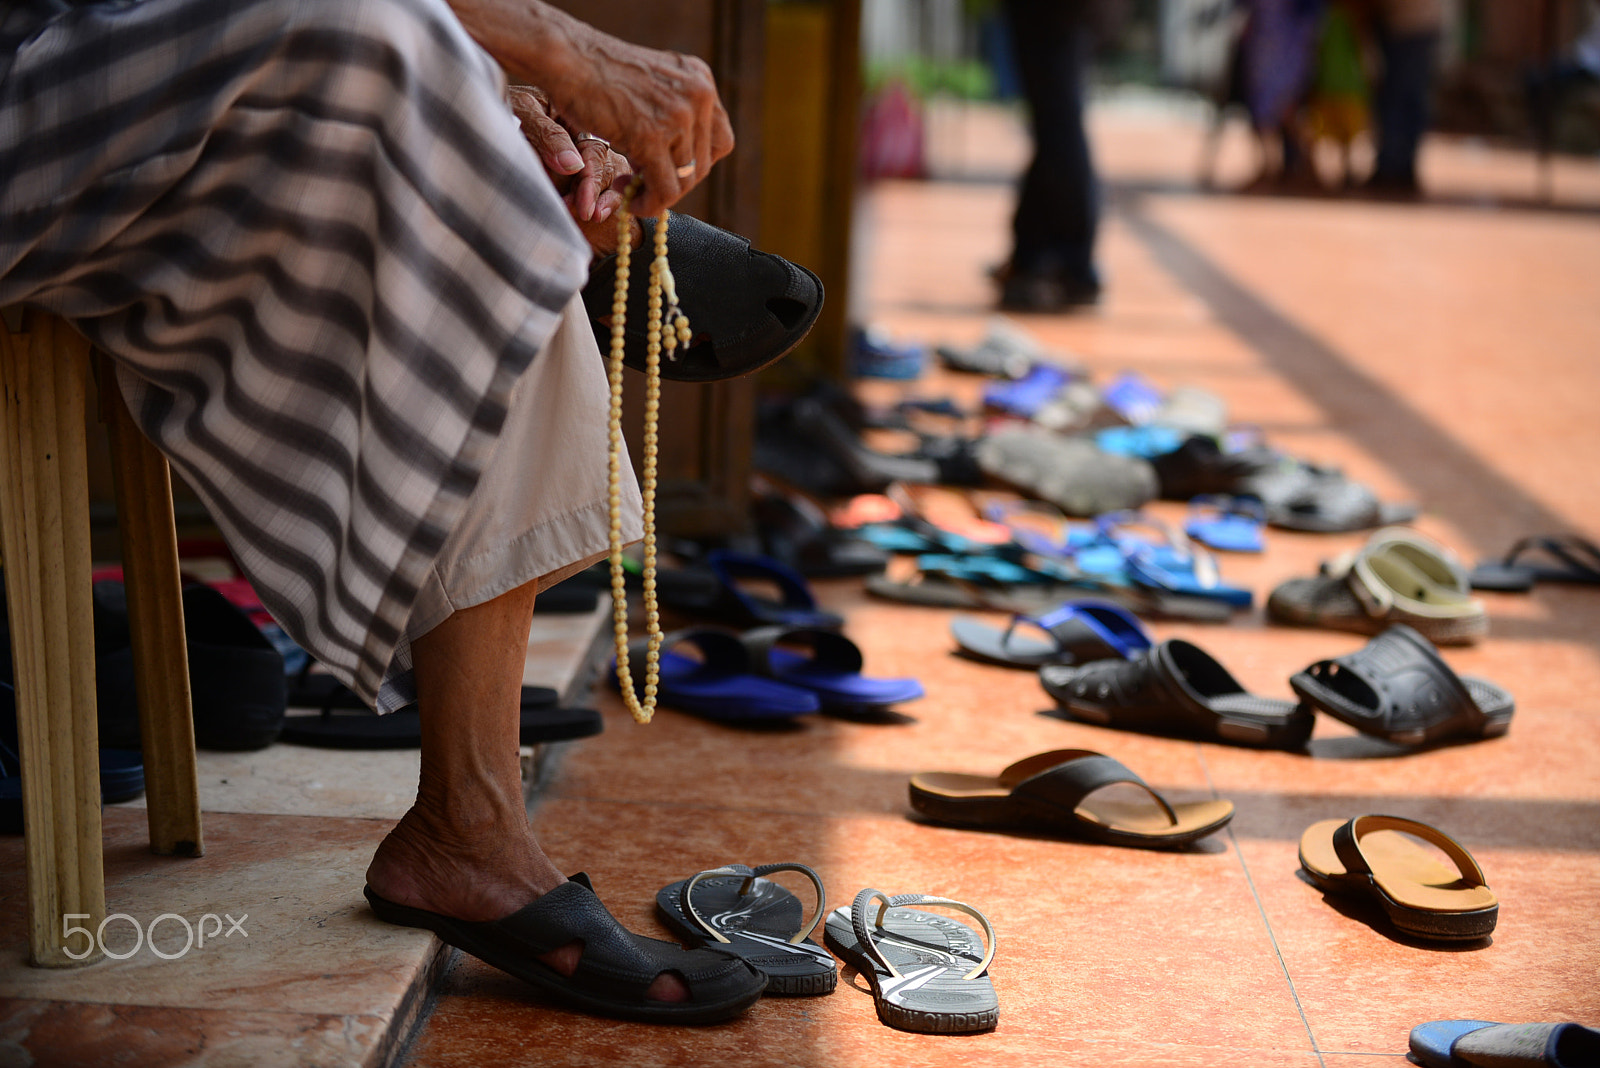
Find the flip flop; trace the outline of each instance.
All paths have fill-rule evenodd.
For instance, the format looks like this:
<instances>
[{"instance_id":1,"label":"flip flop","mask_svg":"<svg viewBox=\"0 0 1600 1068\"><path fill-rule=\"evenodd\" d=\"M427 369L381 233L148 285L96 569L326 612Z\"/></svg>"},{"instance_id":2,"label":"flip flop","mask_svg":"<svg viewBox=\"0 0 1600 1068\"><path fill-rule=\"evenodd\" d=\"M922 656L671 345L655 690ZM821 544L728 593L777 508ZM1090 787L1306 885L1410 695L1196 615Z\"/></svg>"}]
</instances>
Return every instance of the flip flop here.
<instances>
[{"instance_id":1,"label":"flip flop","mask_svg":"<svg viewBox=\"0 0 1600 1068\"><path fill-rule=\"evenodd\" d=\"M1268 619L1277 623L1376 634L1397 623L1407 624L1436 644L1473 644L1489 634L1489 618L1482 602L1472 597L1468 575L1446 548L1407 528L1388 528L1375 532L1358 552L1323 565L1323 573L1315 577L1289 580L1274 588L1266 604Z\"/></svg>"},{"instance_id":2,"label":"flip flop","mask_svg":"<svg viewBox=\"0 0 1600 1068\"><path fill-rule=\"evenodd\" d=\"M718 381L750 374L784 357L806 336L820 313L824 298L823 285L814 273L779 256L751 249L749 239L684 214L673 213L669 220L671 265L678 297L694 334L688 346L660 360L660 374L665 379L694 382ZM601 353L609 352L616 258L614 253L595 262L581 294ZM624 363L637 371L646 368L647 287L635 282L629 295ZM651 249L656 219L640 217L644 249Z\"/></svg>"},{"instance_id":3,"label":"flip flop","mask_svg":"<svg viewBox=\"0 0 1600 1068\"><path fill-rule=\"evenodd\" d=\"M837 908L827 918L824 933L825 945L870 982L879 1021L897 1029L918 1033L957 1034L991 1031L998 1023L999 1003L987 971L996 950L994 930L985 916L974 907L951 899L915 893L891 896L870 888L861 890L849 908ZM962 922L906 906L922 905L956 909L979 921L984 935Z\"/></svg>"},{"instance_id":4,"label":"flip flop","mask_svg":"<svg viewBox=\"0 0 1600 1068\"><path fill-rule=\"evenodd\" d=\"M940 771L913 775L909 782L910 803L917 812L941 822L970 827L1037 829L1065 833L1117 845L1159 849L1184 845L1218 831L1232 819L1234 804L1225 800L1171 804L1113 757L1086 750L1068 749L1037 754L1010 765L996 777ZM1150 798L1136 802L1109 799L1096 793L1109 785L1130 783L1144 790Z\"/></svg>"},{"instance_id":5,"label":"flip flop","mask_svg":"<svg viewBox=\"0 0 1600 1068\"><path fill-rule=\"evenodd\" d=\"M1068 602L1041 616L1015 615L1003 629L971 617L959 616L952 620L950 630L962 655L980 661L1033 671L1047 664L1075 664L1110 658L1126 658L1151 646L1151 640L1136 617L1121 607L1104 601L1085 600ZM1031 635L1036 630L1046 635L1042 640Z\"/></svg>"},{"instance_id":6,"label":"flip flop","mask_svg":"<svg viewBox=\"0 0 1600 1068\"><path fill-rule=\"evenodd\" d=\"M843 634L830 630L776 626L759 628L740 636L754 670L788 685L815 693L823 709L848 709L879 708L919 698L925 694L921 683L911 678L870 678L862 675L863 658L858 646ZM810 656L794 651L793 646L809 647Z\"/></svg>"},{"instance_id":7,"label":"flip flop","mask_svg":"<svg viewBox=\"0 0 1600 1068\"><path fill-rule=\"evenodd\" d=\"M1538 582L1600 585L1600 547L1577 534L1526 537L1518 540L1502 560L1481 562L1470 574L1470 584L1475 589L1510 592L1525 592ZM1541 563L1527 558L1541 552L1555 563Z\"/></svg>"},{"instance_id":8,"label":"flip flop","mask_svg":"<svg viewBox=\"0 0 1600 1068\"><path fill-rule=\"evenodd\" d=\"M1473 1020L1439 1020L1418 1025L1410 1032L1409 1047L1415 1059L1427 1068L1595 1068L1600 1065L1600 1032L1575 1023L1532 1023L1512 1024Z\"/></svg>"},{"instance_id":9,"label":"flip flop","mask_svg":"<svg viewBox=\"0 0 1600 1068\"><path fill-rule=\"evenodd\" d=\"M705 946L737 955L768 976L765 994L781 996L813 996L829 994L837 987L838 968L832 956L809 937L824 917L827 905L821 878L809 867L795 863L773 863L752 868L737 863L705 871L662 888L656 895L657 918L676 936L695 946ZM764 876L783 871L799 872L809 878L816 892L818 906L809 923L805 923L802 902L791 891Z\"/></svg>"},{"instance_id":10,"label":"flip flop","mask_svg":"<svg viewBox=\"0 0 1600 1068\"><path fill-rule=\"evenodd\" d=\"M388 901L367 887L364 892L375 916L387 923L430 930L445 942L527 983L569 1007L616 1018L658 1023L709 1024L736 1017L762 996L767 977L739 957L709 949L683 949L674 942L643 937L623 928L598 899L587 876L580 872L522 909L496 921L469 922ZM689 1000L680 1002L654 1001L645 996L650 985L664 971L678 975L690 993ZM536 957L579 940L584 948L575 972L566 977Z\"/></svg>"},{"instance_id":11,"label":"flip flop","mask_svg":"<svg viewBox=\"0 0 1600 1068\"><path fill-rule=\"evenodd\" d=\"M1291 686L1306 704L1368 734L1402 745L1422 745L1451 740L1477 740L1506 734L1515 710L1514 697L1492 682L1457 675L1420 633L1400 623L1369 641L1361 650L1329 660L1319 661L1290 679Z\"/></svg>"},{"instance_id":12,"label":"flip flop","mask_svg":"<svg viewBox=\"0 0 1600 1068\"><path fill-rule=\"evenodd\" d=\"M818 607L807 583L797 572L771 557L719 549L708 552L701 566L682 569L683 578L661 584L661 604L684 614L740 626L756 626L774 624L835 628L843 625L843 618ZM741 585L741 581L769 582L777 587L778 599L750 591Z\"/></svg>"},{"instance_id":13,"label":"flip flop","mask_svg":"<svg viewBox=\"0 0 1600 1068\"><path fill-rule=\"evenodd\" d=\"M1018 380L990 382L983 390L983 405L995 411L1026 418L1032 417L1072 381L1072 375L1066 370L1049 363L1035 363Z\"/></svg>"},{"instance_id":14,"label":"flip flop","mask_svg":"<svg viewBox=\"0 0 1600 1068\"><path fill-rule=\"evenodd\" d=\"M684 629L663 635L659 664L658 697L660 704L709 719L727 721L786 719L818 711L822 704L815 693L752 672L749 655L739 636L725 630L701 627ZM638 639L630 645L630 671L636 691L644 688L644 665L648 639ZM696 659L673 650L686 645L700 654ZM614 688L619 687L614 664L608 680Z\"/></svg>"},{"instance_id":15,"label":"flip flop","mask_svg":"<svg viewBox=\"0 0 1600 1068\"><path fill-rule=\"evenodd\" d=\"M938 570L925 571L920 568L905 579L896 579L883 575L866 576L863 585L868 594L896 602L936 607L1028 613L1043 611L1060 598L1054 586L1020 587L1004 587Z\"/></svg>"},{"instance_id":16,"label":"flip flop","mask_svg":"<svg viewBox=\"0 0 1600 1068\"><path fill-rule=\"evenodd\" d=\"M1079 666L1050 665L1039 669L1042 686L1072 718L1115 728L1185 736L1265 748L1301 749L1311 734L1314 716L1309 708L1287 700L1249 695L1222 665L1194 644L1178 639L1170 639L1128 660L1102 660Z\"/></svg>"},{"instance_id":17,"label":"flip flop","mask_svg":"<svg viewBox=\"0 0 1600 1068\"><path fill-rule=\"evenodd\" d=\"M1499 905L1478 864L1460 843L1432 826L1405 818L1383 815L1362 815L1347 821L1333 819L1316 822L1303 833L1298 852L1302 869L1316 886L1328 893L1362 895L1376 900L1394 927L1406 934L1427 940L1454 941L1485 939L1495 928ZM1417 846L1407 835L1420 839L1448 855L1454 868L1438 862L1433 851Z\"/></svg>"},{"instance_id":18,"label":"flip flop","mask_svg":"<svg viewBox=\"0 0 1600 1068\"><path fill-rule=\"evenodd\" d=\"M287 715L280 742L323 748L358 750L414 749L421 746L420 714L414 705L381 716L364 707L338 711L326 706L318 716ZM588 708L565 708L556 703L555 691L542 687L522 687L519 744L529 746L589 737L602 733L604 721L598 711Z\"/></svg>"},{"instance_id":19,"label":"flip flop","mask_svg":"<svg viewBox=\"0 0 1600 1068\"><path fill-rule=\"evenodd\" d=\"M1192 499L1184 530L1189 537L1211 548L1223 551L1257 553L1265 550L1264 536L1265 512L1259 501L1252 498L1207 495Z\"/></svg>"},{"instance_id":20,"label":"flip flop","mask_svg":"<svg viewBox=\"0 0 1600 1068\"><path fill-rule=\"evenodd\" d=\"M1214 600L1233 608L1249 608L1253 598L1250 590L1224 584L1215 560L1204 548L1195 544L1183 533L1154 518L1136 511L1123 511L1101 516L1096 521L1103 535L1100 543L1078 553L1080 567L1091 551L1105 552L1104 545L1114 545L1121 554L1129 581L1138 586L1167 593ZM1141 530L1151 531L1155 537L1139 534Z\"/></svg>"}]
</instances>

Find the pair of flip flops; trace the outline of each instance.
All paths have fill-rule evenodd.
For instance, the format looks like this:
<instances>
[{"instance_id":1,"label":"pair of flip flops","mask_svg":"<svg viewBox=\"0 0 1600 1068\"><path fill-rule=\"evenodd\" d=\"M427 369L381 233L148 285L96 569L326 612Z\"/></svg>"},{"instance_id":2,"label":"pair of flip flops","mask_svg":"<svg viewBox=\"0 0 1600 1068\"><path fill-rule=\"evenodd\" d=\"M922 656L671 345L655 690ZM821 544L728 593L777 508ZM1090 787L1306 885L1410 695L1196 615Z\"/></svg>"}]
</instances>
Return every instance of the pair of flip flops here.
<instances>
[{"instance_id":1,"label":"pair of flip flops","mask_svg":"<svg viewBox=\"0 0 1600 1068\"><path fill-rule=\"evenodd\" d=\"M1051 665L1040 668L1040 682L1064 712L1077 719L1115 728L1196 737L1261 747L1300 749L1311 736L1315 711L1321 711L1365 733L1396 744L1412 746L1490 738L1507 732L1515 708L1513 696L1488 680L1458 676L1425 638L1407 626L1395 625L1353 653L1315 663L1289 680L1299 702L1249 694L1217 660L1190 642L1172 638L1129 660L1102 660L1079 666Z\"/></svg>"},{"instance_id":2,"label":"pair of flip flops","mask_svg":"<svg viewBox=\"0 0 1600 1068\"><path fill-rule=\"evenodd\" d=\"M1318 577L1287 580L1272 591L1267 604L1267 616L1272 622L1376 634L1395 623L1407 624L1436 644L1471 644L1487 636L1490 623L1483 603L1472 596L1467 572L1447 548L1408 528L1392 527L1375 532L1359 551L1324 564Z\"/></svg>"},{"instance_id":3,"label":"pair of flip flops","mask_svg":"<svg viewBox=\"0 0 1600 1068\"><path fill-rule=\"evenodd\" d=\"M1151 640L1138 619L1124 608L1101 600L1069 601L1041 615L1017 614L1002 628L973 617L957 616L949 626L961 655L983 662L1033 671L1047 664L1081 664L1096 660L1114 658L1125 659L1152 646Z\"/></svg>"},{"instance_id":4,"label":"pair of flip flops","mask_svg":"<svg viewBox=\"0 0 1600 1068\"><path fill-rule=\"evenodd\" d=\"M858 645L836 631L819 628L771 626L739 634L715 628L688 628L662 636L658 690L660 704L710 719L726 721L782 720L823 710L850 712L879 709L921 697L924 691L918 680L907 678L874 678L860 674L864 661ZM640 638L629 649L635 687L644 686L642 670L648 640Z\"/></svg>"},{"instance_id":5,"label":"pair of flip flops","mask_svg":"<svg viewBox=\"0 0 1600 1068\"><path fill-rule=\"evenodd\" d=\"M991 924L977 908L951 899L922 894L888 895L872 887L861 891L849 906L827 912L825 888L817 873L803 864L780 863L751 867L735 864L705 871L662 888L656 898L656 914L673 933L692 944L734 954L768 975L767 995L810 996L830 994L837 986L837 968L831 956L809 937L826 915L823 938L828 948L869 980L879 1020L892 1027L917 1033L948 1034L991 1031L998 1022L999 1002L987 973L997 945ZM786 870L806 875L816 894L817 906L808 923L799 897L767 877ZM983 934L963 922L910 906L938 907L962 912L978 920Z\"/></svg>"},{"instance_id":6,"label":"pair of flip flops","mask_svg":"<svg viewBox=\"0 0 1600 1068\"><path fill-rule=\"evenodd\" d=\"M1484 939L1494 931L1498 916L1498 902L1477 862L1460 842L1429 824L1391 815L1362 815L1349 820L1331 819L1317 822L1303 833L1299 846L1300 867L1314 885L1330 894L1364 897L1378 905L1389 924L1405 935L1428 941L1462 942ZM1444 853L1450 864L1439 861L1435 850Z\"/></svg>"},{"instance_id":7,"label":"pair of flip flops","mask_svg":"<svg viewBox=\"0 0 1600 1068\"><path fill-rule=\"evenodd\" d=\"M1419 1025L1410 1032L1409 1043L1412 1056L1426 1068L1600 1068L1600 1031L1573 1022L1507 1023L1473 1020L1438 1020Z\"/></svg>"},{"instance_id":8,"label":"pair of flip flops","mask_svg":"<svg viewBox=\"0 0 1600 1068\"><path fill-rule=\"evenodd\" d=\"M950 772L917 773L909 781L910 804L917 813L937 822L980 829L1042 831L1117 845L1147 848L1170 848L1185 845L1220 830L1231 820L1235 806L1225 799L1172 804L1114 757L1087 750L1068 749L1041 753L1014 763L995 776ZM1105 788L1130 784L1149 796L1127 801L1128 790L1105 792Z\"/></svg>"}]
</instances>

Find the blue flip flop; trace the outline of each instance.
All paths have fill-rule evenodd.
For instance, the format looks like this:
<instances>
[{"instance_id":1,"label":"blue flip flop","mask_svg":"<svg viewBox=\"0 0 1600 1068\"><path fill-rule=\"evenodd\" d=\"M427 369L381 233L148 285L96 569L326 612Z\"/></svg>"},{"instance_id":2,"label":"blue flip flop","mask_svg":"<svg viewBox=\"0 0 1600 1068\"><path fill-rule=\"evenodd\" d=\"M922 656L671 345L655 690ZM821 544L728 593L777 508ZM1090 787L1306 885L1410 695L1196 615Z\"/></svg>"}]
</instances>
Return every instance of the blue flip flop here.
<instances>
[{"instance_id":1,"label":"blue flip flop","mask_svg":"<svg viewBox=\"0 0 1600 1068\"><path fill-rule=\"evenodd\" d=\"M864 663L859 647L845 635L831 630L774 626L748 631L740 637L752 668L786 685L814 693L824 709L880 708L922 697L925 691L920 682L911 678L872 678L860 674ZM810 648L810 656L785 646Z\"/></svg>"},{"instance_id":2,"label":"blue flip flop","mask_svg":"<svg viewBox=\"0 0 1600 1068\"><path fill-rule=\"evenodd\" d=\"M983 402L986 407L1028 419L1037 413L1071 381L1072 375L1064 369L1049 363L1036 363L1018 380L993 382L984 388Z\"/></svg>"},{"instance_id":3,"label":"blue flip flop","mask_svg":"<svg viewBox=\"0 0 1600 1068\"><path fill-rule=\"evenodd\" d=\"M1153 645L1139 620L1124 608L1101 600L1070 601L1040 616L1016 615L1003 629L973 617L957 616L949 627L962 655L990 663L1030 670L1049 664L1075 664L1110 658L1126 659ZM1044 639L1034 637L1031 631L1043 632Z\"/></svg>"},{"instance_id":4,"label":"blue flip flop","mask_svg":"<svg viewBox=\"0 0 1600 1068\"><path fill-rule=\"evenodd\" d=\"M1265 508L1257 498L1206 495L1191 499L1185 530L1189 537L1211 548L1224 551L1258 553L1264 551Z\"/></svg>"},{"instance_id":5,"label":"blue flip flop","mask_svg":"<svg viewBox=\"0 0 1600 1068\"><path fill-rule=\"evenodd\" d=\"M1600 1063L1600 1032L1575 1023L1540 1023L1510 1024L1473 1020L1438 1020L1419 1025L1410 1032L1409 1046L1413 1056L1427 1068L1592 1068Z\"/></svg>"},{"instance_id":6,"label":"blue flip flop","mask_svg":"<svg viewBox=\"0 0 1600 1068\"><path fill-rule=\"evenodd\" d=\"M1120 549L1129 580L1135 585L1163 592L1218 601L1235 608L1248 608L1254 598L1249 590L1223 584L1214 558L1202 547L1190 541L1184 533L1140 512L1123 511L1104 515L1096 519L1104 539ZM1135 532L1140 529L1153 530L1160 538L1152 539Z\"/></svg>"},{"instance_id":7,"label":"blue flip flop","mask_svg":"<svg viewBox=\"0 0 1600 1068\"><path fill-rule=\"evenodd\" d=\"M677 630L662 637L657 698L662 705L714 720L739 721L786 719L819 711L822 703L814 692L753 672L749 653L738 635L718 628L700 627ZM647 639L639 639L630 644L630 673L636 691L643 691ZM698 659L674 650L685 645L698 652ZM614 689L619 687L614 663L609 678Z\"/></svg>"}]
</instances>

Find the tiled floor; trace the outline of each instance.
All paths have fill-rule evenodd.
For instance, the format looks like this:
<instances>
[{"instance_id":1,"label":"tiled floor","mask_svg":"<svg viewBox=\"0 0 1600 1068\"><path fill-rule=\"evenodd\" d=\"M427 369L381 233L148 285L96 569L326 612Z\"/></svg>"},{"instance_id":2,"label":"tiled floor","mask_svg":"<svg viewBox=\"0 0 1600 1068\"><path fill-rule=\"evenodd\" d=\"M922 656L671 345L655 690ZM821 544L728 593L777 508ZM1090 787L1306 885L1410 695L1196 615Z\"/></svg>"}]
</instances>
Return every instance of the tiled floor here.
<instances>
[{"instance_id":1,"label":"tiled floor","mask_svg":"<svg viewBox=\"0 0 1600 1068\"><path fill-rule=\"evenodd\" d=\"M947 612L872 601L847 579L817 584L877 674L920 676L929 696L876 723L820 717L784 730L743 731L667 711L642 728L609 702L607 735L572 752L535 815L548 850L569 869L586 869L623 922L659 934L650 903L661 884L720 863L802 860L820 870L836 904L864 886L950 895L982 906L1000 934L993 974L1003 1010L994 1034L960 1038L911 1036L879 1025L858 976L824 999L763 1001L737 1023L683 1032L598 1020L546 1008L516 983L468 959L457 964L405 1063L420 1068L509 1064L572 1065L1271 1065L1361 1068L1402 1064L1409 1027L1439 1017L1600 1020L1600 591L1555 588L1491 597L1492 639L1445 655L1462 672L1490 677L1515 692L1519 712L1508 737L1485 743L1409 753L1321 720L1307 755L1263 752L1120 733L1052 718L1034 676L951 657ZM1095 142L1112 187L1102 246L1109 299L1092 315L1026 319L1025 328L1103 373L1125 368L1214 390L1281 447L1341 465L1391 498L1421 501L1419 527L1474 560L1531 531L1575 530L1600 537L1600 482L1591 463L1600 441L1600 166L1564 160L1556 177L1562 210L1508 205L1534 189L1528 157L1442 142L1430 147L1424 171L1442 201L1420 206L1200 195L1191 191L1200 127L1171 113L1123 107L1101 114ZM1166 853L938 828L909 820L904 783L917 770L995 771L1030 752L1076 746L1112 753L1173 798L1232 798L1239 812L1230 829L1186 852ZM981 334L990 296L982 268L1002 257L1011 196L1003 185L971 181L879 185L863 202L858 312L906 336L961 341ZM1385 811L1428 821L1458 836L1481 862L1503 905L1492 942L1449 950L1395 936L1366 908L1327 898L1297 875L1296 841L1312 821ZM1225 626L1156 624L1157 637L1183 635L1203 645L1255 692L1286 696L1291 672L1362 644L1351 634L1265 627L1258 610ZM966 111L939 115L934 146L943 172L965 178L1014 165L1025 149L1003 116ZM1266 556L1226 560L1227 577L1261 591L1361 542L1361 537L1272 534ZM929 376L911 390L976 398L977 379ZM1241 145L1229 141L1218 174L1235 181L1247 168ZM906 387L870 382L869 396L888 400Z\"/></svg>"},{"instance_id":2,"label":"tiled floor","mask_svg":"<svg viewBox=\"0 0 1600 1068\"><path fill-rule=\"evenodd\" d=\"M428 936L375 924L358 899L369 849L410 799L414 754L333 754L280 746L249 757L206 754L201 768L210 848L201 861L168 861L144 853L142 813L122 806L106 812L111 907L136 917L247 912L248 941L218 939L174 962L143 954L78 972L36 972L21 965L20 849L0 842L0 1065L378 1065L394 1057L418 1068L507 1065L1276 1065L1335 1068L1399 1065L1412 1024L1445 1016L1600 1021L1600 592L1557 588L1490 599L1494 635L1483 646L1446 653L1459 670L1498 680L1519 702L1511 734L1497 741L1409 754L1321 721L1307 755L1268 753L1114 732L1042 715L1050 703L1033 677L950 657L949 613L868 600L851 580L818 584L877 674L920 676L929 696L875 722L818 717L785 730L743 731L667 711L641 728L602 690L608 732L566 751L534 812L547 849L570 870L586 869L624 923L658 934L650 903L661 884L717 863L799 859L819 869L836 904L864 886L945 894L982 906L999 931L1000 1028L973 1038L916 1037L880 1026L856 975L826 999L766 1000L734 1024L683 1031L619 1023L549 1009L515 981L457 956L426 1027L398 1048L434 968L449 965ZM1590 459L1600 446L1600 164L1558 160L1555 209L1529 203L1535 172L1528 156L1444 141L1430 145L1423 170L1438 199L1424 206L1202 195L1192 191L1202 129L1195 117L1125 101L1097 116L1094 142L1111 189L1103 242L1109 299L1092 315L1027 319L1023 326L1102 373L1125 368L1214 390L1282 447L1342 465L1390 498L1422 502L1421 528L1475 559L1527 532L1572 529L1600 538L1600 484ZM990 298L982 268L1003 256L1011 195L988 176L1014 170L1027 147L1009 116L959 108L936 115L932 146L947 182L880 185L862 203L857 312L906 335L963 342L981 334ZM1229 830L1185 852L1165 853L940 828L908 819L904 782L916 770L994 771L1030 752L1075 746L1112 753L1174 799L1229 797L1239 811ZM1492 943L1448 951L1392 936L1368 910L1329 900L1297 876L1295 842L1311 821L1366 812L1412 815L1455 833L1479 858L1503 904ZM1354 635L1264 627L1258 612L1226 626L1155 625L1203 644L1254 691L1287 696L1289 673L1361 644ZM1261 592L1361 540L1274 533L1265 557L1226 560L1226 576ZM565 686L596 624L553 618L531 647L528 681ZM1230 183L1247 173L1245 146L1230 132L1217 173ZM911 388L976 399L979 381L943 375ZM868 392L886 400L904 387L871 382Z\"/></svg>"}]
</instances>

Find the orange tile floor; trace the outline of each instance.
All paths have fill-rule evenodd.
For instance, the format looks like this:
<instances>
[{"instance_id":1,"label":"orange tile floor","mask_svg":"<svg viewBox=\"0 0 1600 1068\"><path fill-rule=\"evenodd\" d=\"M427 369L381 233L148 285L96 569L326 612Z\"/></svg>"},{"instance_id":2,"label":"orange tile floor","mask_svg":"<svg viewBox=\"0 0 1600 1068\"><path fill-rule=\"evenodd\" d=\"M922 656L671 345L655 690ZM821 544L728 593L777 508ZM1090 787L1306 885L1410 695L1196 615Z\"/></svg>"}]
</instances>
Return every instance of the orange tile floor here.
<instances>
[{"instance_id":1,"label":"orange tile floor","mask_svg":"<svg viewBox=\"0 0 1600 1068\"><path fill-rule=\"evenodd\" d=\"M1035 677L950 656L949 612L877 602L844 580L817 584L823 601L843 612L873 674L920 676L928 696L874 723L818 716L785 729L741 730L668 711L641 728L606 694L607 734L573 748L534 813L548 851L571 870L583 868L624 923L659 935L651 904L660 885L724 862L804 861L820 871L836 905L866 886L946 895L980 905L1000 933L992 976L1002 1004L998 1030L969 1038L913 1036L880 1026L858 976L824 999L766 999L736 1023L680 1031L595 1019L546 1008L515 982L469 959L455 965L406 1065L1008 1065L1401 1065L1412 1025L1439 1017L1600 1022L1600 589L1541 587L1530 596L1490 595L1491 638L1445 655L1459 672L1492 678L1516 694L1517 718L1504 739L1421 752L1402 751L1321 719L1307 754L1256 751L1128 734L1054 719ZM1572 530L1600 539L1600 165L1560 160L1555 208L1529 203L1535 171L1528 155L1434 141L1422 163L1437 200L1412 206L1329 199L1238 198L1193 191L1201 126L1191 117L1121 107L1098 116L1093 136L1110 191L1102 243L1108 298L1091 314L1020 319L1024 328L1103 374L1124 368L1213 390L1287 451L1341 465L1389 498L1421 502L1420 528L1475 561L1526 533ZM1158 852L928 826L907 818L906 779L919 769L992 773L1023 755L1065 746L1109 752L1174 799L1231 798L1238 810L1230 828L1186 852ZM976 339L990 308L984 268L1004 255L1011 196L1004 183L973 181L880 184L861 203L856 316L927 341ZM1457 836L1478 857L1503 905L1491 942L1445 949L1395 936L1369 909L1326 898L1297 874L1296 840L1312 821L1375 811L1420 818ZM1287 697L1290 673L1363 643L1353 634L1266 627L1258 609L1226 625L1154 624L1157 637L1186 636L1213 653L1252 691ZM1026 148L1010 116L961 108L936 116L934 150L944 174L978 179L1016 165ZM1224 576L1261 592L1361 543L1362 536L1273 533L1265 556L1225 560ZM976 399L977 379L932 374L909 391ZM1249 166L1237 138L1226 144L1219 177L1236 182ZM885 400L908 387L876 382L865 392Z\"/></svg>"}]
</instances>

